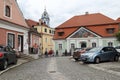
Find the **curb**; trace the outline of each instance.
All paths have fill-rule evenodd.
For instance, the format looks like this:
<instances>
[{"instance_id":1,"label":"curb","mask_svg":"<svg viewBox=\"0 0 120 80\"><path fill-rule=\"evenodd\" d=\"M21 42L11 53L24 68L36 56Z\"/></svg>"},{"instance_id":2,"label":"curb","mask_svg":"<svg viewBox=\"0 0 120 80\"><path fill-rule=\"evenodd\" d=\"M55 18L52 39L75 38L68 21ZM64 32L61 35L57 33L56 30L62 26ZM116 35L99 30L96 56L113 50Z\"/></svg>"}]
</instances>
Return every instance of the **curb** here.
<instances>
[{"instance_id":1,"label":"curb","mask_svg":"<svg viewBox=\"0 0 120 80\"><path fill-rule=\"evenodd\" d=\"M4 70L0 71L0 75L1 75L9 70L21 65L25 63L30 62L30 61L25 60L24 62L11 66Z\"/></svg>"},{"instance_id":2,"label":"curb","mask_svg":"<svg viewBox=\"0 0 120 80\"><path fill-rule=\"evenodd\" d=\"M120 76L120 72L115 71L106 69L104 68L99 67L95 65L88 65L89 67L99 70L110 73L115 75Z\"/></svg>"}]
</instances>

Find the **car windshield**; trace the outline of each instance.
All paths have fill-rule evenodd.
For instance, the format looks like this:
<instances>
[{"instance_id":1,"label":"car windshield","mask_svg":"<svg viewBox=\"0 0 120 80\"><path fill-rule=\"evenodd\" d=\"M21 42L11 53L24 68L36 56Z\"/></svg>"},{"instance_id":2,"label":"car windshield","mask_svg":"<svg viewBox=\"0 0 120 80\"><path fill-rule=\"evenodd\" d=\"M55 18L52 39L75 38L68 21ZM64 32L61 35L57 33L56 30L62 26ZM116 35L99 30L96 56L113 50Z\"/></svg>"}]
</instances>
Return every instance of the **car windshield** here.
<instances>
[{"instance_id":1,"label":"car windshield","mask_svg":"<svg viewBox=\"0 0 120 80\"><path fill-rule=\"evenodd\" d=\"M93 48L90 50L88 51L91 52L100 51L101 49L101 47L95 47L97 48Z\"/></svg>"},{"instance_id":2,"label":"car windshield","mask_svg":"<svg viewBox=\"0 0 120 80\"><path fill-rule=\"evenodd\" d=\"M119 49L120 49L120 46L117 46L114 48Z\"/></svg>"},{"instance_id":3,"label":"car windshield","mask_svg":"<svg viewBox=\"0 0 120 80\"><path fill-rule=\"evenodd\" d=\"M3 49L2 45L1 47L0 45L0 51L4 50Z\"/></svg>"}]
</instances>

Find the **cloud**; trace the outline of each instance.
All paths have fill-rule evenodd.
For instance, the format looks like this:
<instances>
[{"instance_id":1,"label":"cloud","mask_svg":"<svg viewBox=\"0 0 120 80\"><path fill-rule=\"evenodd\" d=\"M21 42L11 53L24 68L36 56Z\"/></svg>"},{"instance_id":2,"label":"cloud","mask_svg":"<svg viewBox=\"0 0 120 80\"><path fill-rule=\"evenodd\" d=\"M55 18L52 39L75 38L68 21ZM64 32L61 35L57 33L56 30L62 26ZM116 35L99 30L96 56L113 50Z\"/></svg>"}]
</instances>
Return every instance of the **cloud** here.
<instances>
[{"instance_id":1,"label":"cloud","mask_svg":"<svg viewBox=\"0 0 120 80\"><path fill-rule=\"evenodd\" d=\"M46 7L47 11L50 16L50 23L51 27L56 27L61 24L65 21L72 17L76 15L82 15L86 13L84 12L95 13L101 13L105 15L114 19L118 18L119 16L120 18L120 10L119 12L120 4L119 6L120 1L118 0L17 0L18 3L25 17L25 18L29 18L37 21L41 18L42 13L44 12L44 8Z\"/></svg>"}]
</instances>

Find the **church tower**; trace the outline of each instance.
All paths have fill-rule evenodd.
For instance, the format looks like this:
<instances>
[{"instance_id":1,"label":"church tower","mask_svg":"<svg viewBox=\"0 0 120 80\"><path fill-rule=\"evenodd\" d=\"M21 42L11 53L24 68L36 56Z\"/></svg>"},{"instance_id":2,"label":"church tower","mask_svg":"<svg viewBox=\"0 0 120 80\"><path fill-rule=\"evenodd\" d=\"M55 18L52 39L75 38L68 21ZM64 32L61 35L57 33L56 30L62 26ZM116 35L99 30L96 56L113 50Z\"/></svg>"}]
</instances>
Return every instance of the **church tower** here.
<instances>
[{"instance_id":1,"label":"church tower","mask_svg":"<svg viewBox=\"0 0 120 80\"><path fill-rule=\"evenodd\" d=\"M42 22L46 24L47 26L51 26L49 25L50 19L48 14L46 10L46 8L43 13L41 18Z\"/></svg>"}]
</instances>

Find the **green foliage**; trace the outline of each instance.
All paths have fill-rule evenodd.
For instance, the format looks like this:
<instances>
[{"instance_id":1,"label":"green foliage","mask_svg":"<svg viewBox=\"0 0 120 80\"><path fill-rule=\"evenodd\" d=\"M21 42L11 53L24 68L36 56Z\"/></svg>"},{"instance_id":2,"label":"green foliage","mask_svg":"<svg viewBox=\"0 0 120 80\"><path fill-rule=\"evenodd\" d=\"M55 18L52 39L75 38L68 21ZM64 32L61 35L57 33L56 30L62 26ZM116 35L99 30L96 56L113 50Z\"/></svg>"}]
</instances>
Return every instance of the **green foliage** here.
<instances>
[{"instance_id":1,"label":"green foliage","mask_svg":"<svg viewBox=\"0 0 120 80\"><path fill-rule=\"evenodd\" d=\"M118 41L120 42L120 31L115 34L115 35Z\"/></svg>"}]
</instances>

